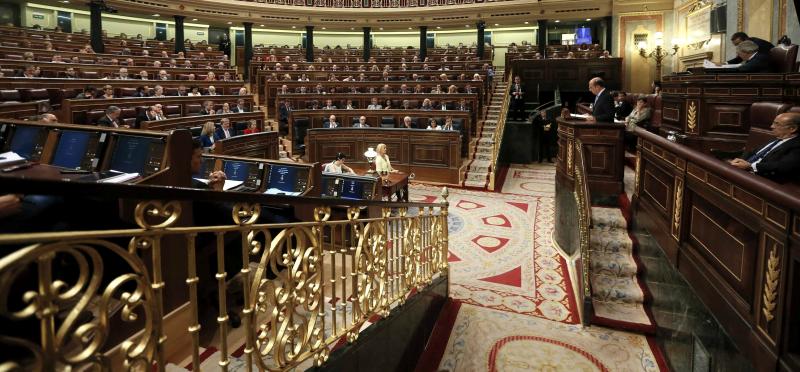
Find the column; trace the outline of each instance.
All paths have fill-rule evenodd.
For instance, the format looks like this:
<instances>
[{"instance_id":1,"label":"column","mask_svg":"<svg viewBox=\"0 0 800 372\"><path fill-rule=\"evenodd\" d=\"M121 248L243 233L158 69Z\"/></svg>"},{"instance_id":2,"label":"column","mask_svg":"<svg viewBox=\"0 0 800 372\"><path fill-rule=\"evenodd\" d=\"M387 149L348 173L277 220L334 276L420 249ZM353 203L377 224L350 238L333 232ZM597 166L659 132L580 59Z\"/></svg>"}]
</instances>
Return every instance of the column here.
<instances>
[{"instance_id":1,"label":"column","mask_svg":"<svg viewBox=\"0 0 800 372\"><path fill-rule=\"evenodd\" d=\"M363 59L365 62L369 60L372 46L371 43L371 28L369 27L363 27Z\"/></svg>"},{"instance_id":2,"label":"column","mask_svg":"<svg viewBox=\"0 0 800 372\"><path fill-rule=\"evenodd\" d=\"M175 49L175 53L181 52L185 52L185 48L184 41L185 40L184 33L184 22L185 16L178 15L174 15L175 25L175 44L174 42Z\"/></svg>"},{"instance_id":3,"label":"column","mask_svg":"<svg viewBox=\"0 0 800 372\"><path fill-rule=\"evenodd\" d=\"M419 39L420 37L419 44L419 60L424 62L426 57L427 51L427 26L419 26L419 32L420 30Z\"/></svg>"},{"instance_id":4,"label":"column","mask_svg":"<svg viewBox=\"0 0 800 372\"><path fill-rule=\"evenodd\" d=\"M613 16L608 16L604 18L606 27L605 31L605 44L604 48L610 52L612 52L613 48L612 44L613 40Z\"/></svg>"},{"instance_id":5,"label":"column","mask_svg":"<svg viewBox=\"0 0 800 372\"><path fill-rule=\"evenodd\" d=\"M314 26L306 26L306 58L307 62L313 62L314 58L314 51L313 34Z\"/></svg>"},{"instance_id":6,"label":"column","mask_svg":"<svg viewBox=\"0 0 800 372\"><path fill-rule=\"evenodd\" d=\"M92 49L97 53L104 53L104 48L102 30L102 17L101 19L102 8L101 4L93 1L90 4L90 40Z\"/></svg>"},{"instance_id":7,"label":"column","mask_svg":"<svg viewBox=\"0 0 800 372\"><path fill-rule=\"evenodd\" d=\"M476 25L477 31L477 50L476 55L480 61L484 59L485 31L485 21L479 21Z\"/></svg>"},{"instance_id":8,"label":"column","mask_svg":"<svg viewBox=\"0 0 800 372\"><path fill-rule=\"evenodd\" d=\"M542 56L544 58L546 54L547 40L547 32L548 20L538 20L537 23L538 27L537 34L537 44L539 52Z\"/></svg>"},{"instance_id":9,"label":"column","mask_svg":"<svg viewBox=\"0 0 800 372\"><path fill-rule=\"evenodd\" d=\"M244 79L247 81L250 77L250 68L251 60L253 56L252 34L252 30L253 22L243 22L244 30L244 43L245 41L244 50Z\"/></svg>"}]
</instances>

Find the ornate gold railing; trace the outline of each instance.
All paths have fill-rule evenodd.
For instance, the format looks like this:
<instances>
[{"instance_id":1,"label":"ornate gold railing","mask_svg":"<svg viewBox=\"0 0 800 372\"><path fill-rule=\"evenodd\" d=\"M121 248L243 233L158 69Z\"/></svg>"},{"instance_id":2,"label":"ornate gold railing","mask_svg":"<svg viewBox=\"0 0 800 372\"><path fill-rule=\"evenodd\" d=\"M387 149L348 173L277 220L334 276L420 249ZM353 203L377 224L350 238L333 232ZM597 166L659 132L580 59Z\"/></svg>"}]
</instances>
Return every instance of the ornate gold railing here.
<instances>
[{"instance_id":1,"label":"ornate gold railing","mask_svg":"<svg viewBox=\"0 0 800 372\"><path fill-rule=\"evenodd\" d=\"M507 118L510 101L510 87L509 83L513 77L513 70L509 70L506 74L505 79L507 86L497 123L493 139L492 162L489 179L488 190L495 190L495 179L498 169L498 165L499 153L503 137L505 124Z\"/></svg>"},{"instance_id":2,"label":"ornate gold railing","mask_svg":"<svg viewBox=\"0 0 800 372\"><path fill-rule=\"evenodd\" d=\"M579 242L580 255L576 263L576 272L579 281L578 294L582 301L580 316L584 324L587 324L586 314L590 313L586 307L591 305L591 287L589 275L591 260L590 254L591 214L591 201L588 186L586 179L585 156L581 140L576 140L574 146L575 169L574 173L575 179L575 189L574 193L578 212Z\"/></svg>"},{"instance_id":3,"label":"ornate gold railing","mask_svg":"<svg viewBox=\"0 0 800 372\"><path fill-rule=\"evenodd\" d=\"M402 204L393 209L384 205L367 207L380 210L379 217L362 218L363 207L349 207L341 220L331 220L332 208L324 205L314 209L314 221L278 224L255 224L262 212L260 204L240 202L232 206L230 225L195 227L175 226L184 212L180 202L142 201L135 208L136 229L0 235L0 318L0 345L26 351L11 360L0 360L0 370L59 370L95 367L104 370L164 370L168 362L181 363L181 359L190 360L194 371L200 370L200 347L219 349L218 368L227 370L237 345L228 328L230 301L225 288L231 285L225 271L226 261L241 257L242 265L237 276L243 295L242 319L244 352L241 357L247 370L274 371L324 365L331 347L343 337L355 342L364 323L376 314L386 316L391 308L402 304L414 289L420 289L448 271L447 189L442 190L443 203L421 205L417 213ZM200 324L200 307L201 283L216 283L217 342L201 345L200 330L215 324ZM183 306L185 323L174 323L164 309L165 295L173 286L184 286L189 301ZM216 273L201 279L197 260L201 255L216 257ZM185 262L162 262L166 252L180 247L186 249ZM167 282L168 268L186 266L186 280ZM115 348L108 340L122 333L124 341ZM167 324L181 324L176 333L167 334ZM181 349L170 343L182 343L192 347ZM170 357L166 351L178 348L180 352Z\"/></svg>"}]
</instances>

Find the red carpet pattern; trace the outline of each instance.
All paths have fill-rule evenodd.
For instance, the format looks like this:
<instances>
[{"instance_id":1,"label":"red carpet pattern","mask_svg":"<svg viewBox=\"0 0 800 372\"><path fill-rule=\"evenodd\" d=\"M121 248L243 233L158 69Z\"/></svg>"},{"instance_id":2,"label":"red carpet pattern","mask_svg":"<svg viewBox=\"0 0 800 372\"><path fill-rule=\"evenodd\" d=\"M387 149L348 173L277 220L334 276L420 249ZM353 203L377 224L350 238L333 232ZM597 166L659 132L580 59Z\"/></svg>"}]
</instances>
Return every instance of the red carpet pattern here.
<instances>
[{"instance_id":1,"label":"red carpet pattern","mask_svg":"<svg viewBox=\"0 0 800 372\"><path fill-rule=\"evenodd\" d=\"M456 189L450 191L449 225L450 231L450 292L452 298L471 304L494 309L535 316L566 323L576 323L578 319L575 302L565 261L551 245L554 213L554 201L551 197L499 194ZM411 199L430 201L440 192L439 188L417 185L412 188Z\"/></svg>"},{"instance_id":2,"label":"red carpet pattern","mask_svg":"<svg viewBox=\"0 0 800 372\"><path fill-rule=\"evenodd\" d=\"M527 316L462 304L457 309L457 313L439 365L435 370L442 371L641 371L654 372L667 370L663 358L651 339L641 335L596 327L586 328Z\"/></svg>"}]
</instances>

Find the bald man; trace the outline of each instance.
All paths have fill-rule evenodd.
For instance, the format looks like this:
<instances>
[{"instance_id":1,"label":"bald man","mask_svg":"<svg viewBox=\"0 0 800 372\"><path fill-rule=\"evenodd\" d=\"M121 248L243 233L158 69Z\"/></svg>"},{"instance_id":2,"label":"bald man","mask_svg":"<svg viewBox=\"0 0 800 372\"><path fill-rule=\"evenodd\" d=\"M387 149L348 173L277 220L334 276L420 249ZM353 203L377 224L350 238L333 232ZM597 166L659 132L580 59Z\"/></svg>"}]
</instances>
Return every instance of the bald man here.
<instances>
[{"instance_id":1,"label":"bald man","mask_svg":"<svg viewBox=\"0 0 800 372\"><path fill-rule=\"evenodd\" d=\"M614 103L610 93L606 88L605 82L600 77L595 77L589 81L588 87L590 92L595 95L595 98L592 107L592 113L587 120L591 122L613 122L614 112Z\"/></svg>"},{"instance_id":2,"label":"bald man","mask_svg":"<svg viewBox=\"0 0 800 372\"><path fill-rule=\"evenodd\" d=\"M771 127L775 140L754 151L743 154L742 158L731 159L730 164L737 168L748 171L777 182L795 182L800 181L800 137L797 132L800 127L800 113L784 113L777 116L772 123Z\"/></svg>"}]
</instances>

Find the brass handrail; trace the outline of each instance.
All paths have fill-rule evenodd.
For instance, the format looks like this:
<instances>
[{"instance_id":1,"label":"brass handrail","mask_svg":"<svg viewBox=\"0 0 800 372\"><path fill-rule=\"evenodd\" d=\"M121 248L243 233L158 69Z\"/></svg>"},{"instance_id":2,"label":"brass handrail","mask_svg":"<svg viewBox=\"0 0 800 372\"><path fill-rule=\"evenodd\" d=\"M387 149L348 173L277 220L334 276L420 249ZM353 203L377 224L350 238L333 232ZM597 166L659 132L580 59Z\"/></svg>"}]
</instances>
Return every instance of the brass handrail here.
<instances>
[{"instance_id":1,"label":"brass handrail","mask_svg":"<svg viewBox=\"0 0 800 372\"><path fill-rule=\"evenodd\" d=\"M135 206L134 219L139 228L131 229L0 235L0 251L11 252L0 258L0 315L5 325L0 329L0 344L26 350L16 360L0 360L0 369L45 370L81 369L93 366L102 370L165 370L167 362L180 364L181 360L168 360L165 351L174 342L191 338L191 349L183 351L182 358L190 358L193 370L200 370L200 348L214 346L219 350L218 368L227 370L237 346L229 340L226 260L241 256L242 264L237 275L243 292L242 325L245 335L243 361L248 371L279 371L326 363L331 347L344 338L353 343L365 322L377 315L386 316L392 307L401 305L413 292L448 274L447 188L442 193L443 203L422 205L417 213L405 206L379 208L380 216L362 218L363 208L348 207L341 220L332 220L332 207L324 205L314 208L314 221L278 224L257 224L261 211L260 203L238 202L231 207L231 224L199 227L175 227L184 212L179 201L141 201ZM218 345L201 345L199 290L217 287ZM164 293L184 284L188 299L185 331L167 337ZM216 256L216 272L202 279L198 273L197 256ZM186 262L163 262L164 253L178 248L176 241L185 242ZM164 268L185 265L188 273L183 281L169 281ZM107 338L121 332L128 338L112 353ZM57 268L68 262L70 275ZM38 323L38 329L13 332ZM201 246L199 236L214 237ZM109 258L124 263L110 268ZM238 242L230 244L231 233ZM87 310L95 315L86 319Z\"/></svg>"},{"instance_id":2,"label":"brass handrail","mask_svg":"<svg viewBox=\"0 0 800 372\"><path fill-rule=\"evenodd\" d=\"M507 118L508 111L510 100L510 91L508 83L513 76L513 70L509 70L505 75L506 89L500 112L498 116L496 128L493 137L492 163L490 170L488 189L493 191L495 188L495 179L498 168L498 164L499 152L504 132L505 123Z\"/></svg>"}]
</instances>

